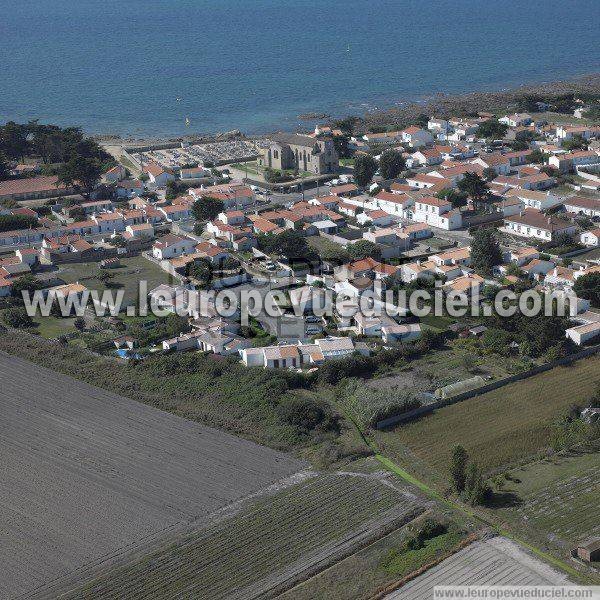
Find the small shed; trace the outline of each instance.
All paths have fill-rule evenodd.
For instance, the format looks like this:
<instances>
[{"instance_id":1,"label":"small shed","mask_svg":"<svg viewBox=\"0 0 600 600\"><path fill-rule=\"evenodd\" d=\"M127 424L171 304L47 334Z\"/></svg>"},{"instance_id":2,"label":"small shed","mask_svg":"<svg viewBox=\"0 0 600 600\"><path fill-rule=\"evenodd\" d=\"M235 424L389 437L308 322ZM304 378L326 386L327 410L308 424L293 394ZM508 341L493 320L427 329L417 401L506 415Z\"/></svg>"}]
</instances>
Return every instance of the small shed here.
<instances>
[{"instance_id":1,"label":"small shed","mask_svg":"<svg viewBox=\"0 0 600 600\"><path fill-rule=\"evenodd\" d=\"M583 543L577 546L577 556L582 560L587 562L591 562L600 561L600 537L598 538L594 538Z\"/></svg>"}]
</instances>

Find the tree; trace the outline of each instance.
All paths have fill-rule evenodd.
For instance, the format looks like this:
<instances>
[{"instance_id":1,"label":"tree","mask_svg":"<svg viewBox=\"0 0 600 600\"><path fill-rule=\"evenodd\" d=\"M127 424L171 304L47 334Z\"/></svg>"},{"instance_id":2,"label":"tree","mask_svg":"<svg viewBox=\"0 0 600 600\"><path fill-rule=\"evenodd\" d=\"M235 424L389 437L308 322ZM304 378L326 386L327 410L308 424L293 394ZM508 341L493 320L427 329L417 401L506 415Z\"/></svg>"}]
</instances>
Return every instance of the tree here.
<instances>
[{"instance_id":1,"label":"tree","mask_svg":"<svg viewBox=\"0 0 600 600\"><path fill-rule=\"evenodd\" d=\"M305 433L318 428L323 431L335 431L339 430L339 417L333 413L330 407L325 403L309 398L297 396L292 396L277 407L277 412L280 419L284 422Z\"/></svg>"},{"instance_id":2,"label":"tree","mask_svg":"<svg viewBox=\"0 0 600 600\"><path fill-rule=\"evenodd\" d=\"M496 178L497 174L494 168L490 167L488 167L483 170L483 177L487 182L491 181Z\"/></svg>"},{"instance_id":3,"label":"tree","mask_svg":"<svg viewBox=\"0 0 600 600\"><path fill-rule=\"evenodd\" d=\"M477 137L481 138L492 139L502 139L506 134L508 130L508 126L501 123L496 119L490 119L480 124L477 131Z\"/></svg>"},{"instance_id":4,"label":"tree","mask_svg":"<svg viewBox=\"0 0 600 600\"><path fill-rule=\"evenodd\" d=\"M210 282L212 275L212 269L210 264L207 260L201 259L197 259L187 265L187 276L197 280L201 286L206 286Z\"/></svg>"},{"instance_id":5,"label":"tree","mask_svg":"<svg viewBox=\"0 0 600 600\"><path fill-rule=\"evenodd\" d=\"M353 260L358 260L366 258L372 258L377 259L381 258L381 248L374 243L367 240L360 240L355 243L348 245L347 249L350 256Z\"/></svg>"},{"instance_id":6,"label":"tree","mask_svg":"<svg viewBox=\"0 0 600 600\"><path fill-rule=\"evenodd\" d=\"M583 137L579 135L573 135L572 139L564 140L561 145L565 150L571 151L576 150L587 149L588 145L587 141Z\"/></svg>"},{"instance_id":7,"label":"tree","mask_svg":"<svg viewBox=\"0 0 600 600\"><path fill-rule=\"evenodd\" d=\"M528 162L536 164L540 164L544 162L544 155L540 150L536 148L536 149L532 150L530 154L528 156Z\"/></svg>"},{"instance_id":8,"label":"tree","mask_svg":"<svg viewBox=\"0 0 600 600\"><path fill-rule=\"evenodd\" d=\"M9 172L8 158L4 152L0 151L0 181L4 180L4 179L8 178Z\"/></svg>"},{"instance_id":9,"label":"tree","mask_svg":"<svg viewBox=\"0 0 600 600\"><path fill-rule=\"evenodd\" d=\"M86 216L86 214L85 209L79 206L78 206L76 207L75 207L69 211L69 216L76 221L80 221L85 220Z\"/></svg>"},{"instance_id":10,"label":"tree","mask_svg":"<svg viewBox=\"0 0 600 600\"><path fill-rule=\"evenodd\" d=\"M349 141L349 137L346 135L338 135L333 138L334 146L339 158L350 158Z\"/></svg>"},{"instance_id":11,"label":"tree","mask_svg":"<svg viewBox=\"0 0 600 600\"><path fill-rule=\"evenodd\" d=\"M89 195L100 180L103 171L101 163L97 159L80 156L75 156L60 167L57 174L59 183L63 184L67 187L74 187L82 191L85 195Z\"/></svg>"},{"instance_id":12,"label":"tree","mask_svg":"<svg viewBox=\"0 0 600 600\"><path fill-rule=\"evenodd\" d=\"M381 175L384 179L393 179L399 176L399 174L405 169L405 161L400 151L389 149L384 151L381 155L379 163L379 167Z\"/></svg>"},{"instance_id":13,"label":"tree","mask_svg":"<svg viewBox=\"0 0 600 600\"><path fill-rule=\"evenodd\" d=\"M354 178L357 184L361 187L366 187L371 182L374 175L377 170L377 163L371 155L360 155L355 158L354 171Z\"/></svg>"},{"instance_id":14,"label":"tree","mask_svg":"<svg viewBox=\"0 0 600 600\"><path fill-rule=\"evenodd\" d=\"M577 278L573 288L577 296L590 301L593 307L600 308L600 272L594 272Z\"/></svg>"},{"instance_id":15,"label":"tree","mask_svg":"<svg viewBox=\"0 0 600 600\"><path fill-rule=\"evenodd\" d=\"M486 182L477 174L473 172L466 172L461 180L457 184L459 190L465 193L476 201L480 201L484 199L488 196L489 190Z\"/></svg>"},{"instance_id":16,"label":"tree","mask_svg":"<svg viewBox=\"0 0 600 600\"><path fill-rule=\"evenodd\" d=\"M33 321L26 311L24 307L15 307L4 310L1 314L1 319L8 327L17 328L27 328L33 326Z\"/></svg>"},{"instance_id":17,"label":"tree","mask_svg":"<svg viewBox=\"0 0 600 600\"><path fill-rule=\"evenodd\" d=\"M25 291L32 293L37 290L43 289L46 285L41 281L39 280L31 274L27 274L20 277L13 282L12 290L11 292L14 297L18 298L22 298L22 292Z\"/></svg>"},{"instance_id":18,"label":"tree","mask_svg":"<svg viewBox=\"0 0 600 600\"><path fill-rule=\"evenodd\" d=\"M356 116L349 116L342 119L337 120L333 122L333 127L341 130L344 134L348 136L352 135L357 124L361 122L360 118Z\"/></svg>"},{"instance_id":19,"label":"tree","mask_svg":"<svg viewBox=\"0 0 600 600\"><path fill-rule=\"evenodd\" d=\"M488 328L482 336L482 344L487 353L496 354L503 356L509 356L511 351L511 344L513 340L513 335L504 330L495 328Z\"/></svg>"},{"instance_id":20,"label":"tree","mask_svg":"<svg viewBox=\"0 0 600 600\"><path fill-rule=\"evenodd\" d=\"M165 198L167 200L172 200L185 191L186 186L176 179L171 179L173 180L168 181L166 185L166 189Z\"/></svg>"},{"instance_id":21,"label":"tree","mask_svg":"<svg viewBox=\"0 0 600 600\"><path fill-rule=\"evenodd\" d=\"M342 246L326 239L324 239L319 251L319 256L322 261L337 266L347 263L350 259L350 253Z\"/></svg>"},{"instance_id":22,"label":"tree","mask_svg":"<svg viewBox=\"0 0 600 600\"><path fill-rule=\"evenodd\" d=\"M86 326L85 318L81 317L77 317L74 321L73 325L78 331L83 332Z\"/></svg>"},{"instance_id":23,"label":"tree","mask_svg":"<svg viewBox=\"0 0 600 600\"><path fill-rule=\"evenodd\" d=\"M106 284L108 282L113 278L113 274L109 271L105 270L102 270L96 275L96 279L101 282Z\"/></svg>"},{"instance_id":24,"label":"tree","mask_svg":"<svg viewBox=\"0 0 600 600\"><path fill-rule=\"evenodd\" d=\"M471 247L471 265L478 274L485 277L492 275L493 267L502 262L502 254L494 229L477 229L474 235Z\"/></svg>"},{"instance_id":25,"label":"tree","mask_svg":"<svg viewBox=\"0 0 600 600\"><path fill-rule=\"evenodd\" d=\"M469 463L466 474L465 483L465 488L463 494L464 499L472 505L481 505L486 503L490 495L491 491L476 463Z\"/></svg>"},{"instance_id":26,"label":"tree","mask_svg":"<svg viewBox=\"0 0 600 600\"><path fill-rule=\"evenodd\" d=\"M279 234L259 235L257 240L259 248L268 254L275 254L282 255L293 261L302 258L309 259L312 255L305 238L297 231L292 230L286 230Z\"/></svg>"},{"instance_id":27,"label":"tree","mask_svg":"<svg viewBox=\"0 0 600 600\"><path fill-rule=\"evenodd\" d=\"M455 491L460 494L465 488L466 474L466 470L468 459L468 454L465 448L461 445L454 445L452 449L450 469L450 473L453 481Z\"/></svg>"},{"instance_id":28,"label":"tree","mask_svg":"<svg viewBox=\"0 0 600 600\"><path fill-rule=\"evenodd\" d=\"M25 229L38 226L38 218L17 214L11 215L0 215L0 232L10 231L20 229Z\"/></svg>"},{"instance_id":29,"label":"tree","mask_svg":"<svg viewBox=\"0 0 600 600\"><path fill-rule=\"evenodd\" d=\"M463 192L450 188L444 188L437 193L436 197L450 202L454 208L459 208L467 204L467 194Z\"/></svg>"},{"instance_id":30,"label":"tree","mask_svg":"<svg viewBox=\"0 0 600 600\"><path fill-rule=\"evenodd\" d=\"M224 204L222 200L209 196L204 196L195 201L192 207L192 213L197 221L208 221L213 219L224 210Z\"/></svg>"},{"instance_id":31,"label":"tree","mask_svg":"<svg viewBox=\"0 0 600 600\"><path fill-rule=\"evenodd\" d=\"M0 127L0 149L9 160L21 160L28 154L30 146L28 139L29 131L27 126L18 124L11 121Z\"/></svg>"}]
</instances>

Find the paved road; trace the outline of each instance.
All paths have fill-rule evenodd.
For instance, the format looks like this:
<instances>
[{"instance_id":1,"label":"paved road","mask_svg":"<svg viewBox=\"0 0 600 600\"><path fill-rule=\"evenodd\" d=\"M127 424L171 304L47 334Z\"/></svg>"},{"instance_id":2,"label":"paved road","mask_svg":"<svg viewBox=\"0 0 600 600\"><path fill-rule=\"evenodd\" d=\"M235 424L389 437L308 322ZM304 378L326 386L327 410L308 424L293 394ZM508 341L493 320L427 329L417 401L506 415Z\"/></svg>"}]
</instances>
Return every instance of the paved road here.
<instances>
[{"instance_id":1,"label":"paved road","mask_svg":"<svg viewBox=\"0 0 600 600\"><path fill-rule=\"evenodd\" d=\"M35 588L124 547L209 514L304 468L304 463L263 447L88 385L7 354L0 353L0 520L0 599L30 594Z\"/></svg>"}]
</instances>

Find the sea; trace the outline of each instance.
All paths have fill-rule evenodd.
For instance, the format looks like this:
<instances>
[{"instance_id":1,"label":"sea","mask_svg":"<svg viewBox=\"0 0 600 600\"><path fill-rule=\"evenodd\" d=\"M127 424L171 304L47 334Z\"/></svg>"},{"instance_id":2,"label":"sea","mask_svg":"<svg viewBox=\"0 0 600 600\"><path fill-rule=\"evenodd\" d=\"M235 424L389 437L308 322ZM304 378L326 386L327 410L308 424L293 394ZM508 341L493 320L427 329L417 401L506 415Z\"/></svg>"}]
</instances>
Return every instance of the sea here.
<instances>
[{"instance_id":1,"label":"sea","mask_svg":"<svg viewBox=\"0 0 600 600\"><path fill-rule=\"evenodd\" d=\"M558 80L600 71L600 0L0 0L0 121L38 119L42 122L81 126L87 133L155 137L240 129L248 134L308 127L299 114L322 113L338 116L360 114L411 100L422 100L434 94L506 89L520 84Z\"/></svg>"}]
</instances>

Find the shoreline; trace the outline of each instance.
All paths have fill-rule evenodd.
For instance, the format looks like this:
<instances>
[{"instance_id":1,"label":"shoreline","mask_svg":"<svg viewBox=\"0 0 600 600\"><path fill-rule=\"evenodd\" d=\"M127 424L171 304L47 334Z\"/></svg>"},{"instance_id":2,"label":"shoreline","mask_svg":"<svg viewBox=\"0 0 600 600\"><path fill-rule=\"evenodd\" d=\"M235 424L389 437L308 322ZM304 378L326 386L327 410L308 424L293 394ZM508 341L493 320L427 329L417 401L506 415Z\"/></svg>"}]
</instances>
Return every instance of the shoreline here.
<instances>
[{"instance_id":1,"label":"shoreline","mask_svg":"<svg viewBox=\"0 0 600 600\"><path fill-rule=\"evenodd\" d=\"M538 95L543 99L568 94L592 94L600 96L600 72L581 75L568 79L536 83L527 83L499 90L475 91L447 94L442 92L417 98L393 101L386 107L360 111L338 114L327 112L312 112L294 116L296 121L300 120L306 123L306 130L310 129L313 124L330 122L352 115L360 118L365 128L387 126L404 127L422 114L434 114L442 118L453 115L462 116L480 111L495 111L509 108L510 104L525 96L533 94ZM137 137L107 133L85 134L104 145L130 146L175 143L183 141L195 141L199 143L212 143L238 137L253 139L263 138L276 131L298 131L298 127L293 128L274 128L268 133L247 133L237 128L221 132L196 132L183 135L151 136ZM325 115L329 118L317 118Z\"/></svg>"}]
</instances>

